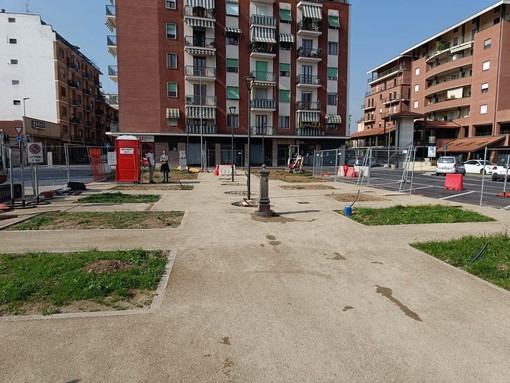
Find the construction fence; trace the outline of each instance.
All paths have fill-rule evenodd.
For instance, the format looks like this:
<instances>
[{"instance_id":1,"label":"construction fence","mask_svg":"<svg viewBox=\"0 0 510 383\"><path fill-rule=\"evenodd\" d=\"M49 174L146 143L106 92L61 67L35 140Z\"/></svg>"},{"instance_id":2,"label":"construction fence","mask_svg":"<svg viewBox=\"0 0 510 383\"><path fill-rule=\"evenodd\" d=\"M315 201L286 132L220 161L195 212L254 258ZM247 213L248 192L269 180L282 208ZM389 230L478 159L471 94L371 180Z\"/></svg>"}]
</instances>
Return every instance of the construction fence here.
<instances>
[{"instance_id":1,"label":"construction fence","mask_svg":"<svg viewBox=\"0 0 510 383\"><path fill-rule=\"evenodd\" d=\"M480 194L480 205L493 206L508 209L510 208L510 185L508 181L510 177L510 148L506 147L507 148L486 148L484 154L484 161L490 161L495 164L487 167L487 170L484 175L480 175L482 179Z\"/></svg>"}]
</instances>

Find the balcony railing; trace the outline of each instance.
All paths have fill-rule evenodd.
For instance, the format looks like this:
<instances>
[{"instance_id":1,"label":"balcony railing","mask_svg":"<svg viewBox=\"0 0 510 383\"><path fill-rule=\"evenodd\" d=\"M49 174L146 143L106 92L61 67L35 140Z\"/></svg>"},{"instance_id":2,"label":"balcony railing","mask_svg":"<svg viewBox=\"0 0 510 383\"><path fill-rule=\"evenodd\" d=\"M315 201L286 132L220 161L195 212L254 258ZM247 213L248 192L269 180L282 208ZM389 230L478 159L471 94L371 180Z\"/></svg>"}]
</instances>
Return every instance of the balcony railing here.
<instances>
[{"instance_id":1,"label":"balcony railing","mask_svg":"<svg viewBox=\"0 0 510 383\"><path fill-rule=\"evenodd\" d=\"M72 70L76 70L80 69L80 64L77 62L69 62L68 64L68 68Z\"/></svg>"},{"instance_id":2,"label":"balcony railing","mask_svg":"<svg viewBox=\"0 0 510 383\"><path fill-rule=\"evenodd\" d=\"M299 47L297 50L298 59L300 57L315 58L319 58L319 60L322 56L322 50L320 49L310 49L302 47Z\"/></svg>"},{"instance_id":3,"label":"balcony railing","mask_svg":"<svg viewBox=\"0 0 510 383\"><path fill-rule=\"evenodd\" d=\"M321 103L317 101L312 101L306 102L302 101L298 101L296 104L297 111L298 110L320 110L321 106Z\"/></svg>"},{"instance_id":4,"label":"balcony railing","mask_svg":"<svg viewBox=\"0 0 510 383\"><path fill-rule=\"evenodd\" d=\"M76 117L71 117L70 121L72 125L73 124L80 124L80 119Z\"/></svg>"},{"instance_id":5,"label":"balcony railing","mask_svg":"<svg viewBox=\"0 0 510 383\"><path fill-rule=\"evenodd\" d=\"M251 108L264 109L276 109L276 100L274 99L253 99L251 102Z\"/></svg>"},{"instance_id":6,"label":"balcony railing","mask_svg":"<svg viewBox=\"0 0 510 383\"><path fill-rule=\"evenodd\" d=\"M195 17L211 19L215 19L215 9L206 9L201 7L197 7L185 6L184 9L184 15L190 17Z\"/></svg>"},{"instance_id":7,"label":"balcony railing","mask_svg":"<svg viewBox=\"0 0 510 383\"><path fill-rule=\"evenodd\" d=\"M68 80L68 85L71 87L75 88L79 88L80 84L79 81L72 80Z\"/></svg>"},{"instance_id":8,"label":"balcony railing","mask_svg":"<svg viewBox=\"0 0 510 383\"><path fill-rule=\"evenodd\" d=\"M276 18L272 16L258 15L255 14L250 17L250 25L257 24L257 25L272 26L276 26Z\"/></svg>"},{"instance_id":9,"label":"balcony railing","mask_svg":"<svg viewBox=\"0 0 510 383\"><path fill-rule=\"evenodd\" d=\"M111 76L118 76L118 66L116 65L109 65L108 68L108 75Z\"/></svg>"},{"instance_id":10,"label":"balcony railing","mask_svg":"<svg viewBox=\"0 0 510 383\"><path fill-rule=\"evenodd\" d=\"M196 125L186 124L185 127L185 132L191 134L216 134L217 132L217 126L215 125L205 125L201 127L200 125Z\"/></svg>"},{"instance_id":11,"label":"balcony railing","mask_svg":"<svg viewBox=\"0 0 510 383\"><path fill-rule=\"evenodd\" d=\"M72 99L71 102L72 105L75 106L80 106L81 104L81 102L77 99Z\"/></svg>"},{"instance_id":12,"label":"balcony railing","mask_svg":"<svg viewBox=\"0 0 510 383\"><path fill-rule=\"evenodd\" d=\"M301 136L322 136L325 134L324 131L321 130L317 128L297 128L296 131L296 135Z\"/></svg>"},{"instance_id":13,"label":"balcony railing","mask_svg":"<svg viewBox=\"0 0 510 383\"><path fill-rule=\"evenodd\" d=\"M311 21L308 19L304 19L306 20L297 23L297 28L298 32L301 31L322 32L322 21Z\"/></svg>"},{"instance_id":14,"label":"balcony railing","mask_svg":"<svg viewBox=\"0 0 510 383\"><path fill-rule=\"evenodd\" d=\"M276 51L275 44L264 43L262 42L258 42L256 43L251 43L250 46L250 53L257 53L272 54L276 54Z\"/></svg>"},{"instance_id":15,"label":"balcony railing","mask_svg":"<svg viewBox=\"0 0 510 383\"><path fill-rule=\"evenodd\" d=\"M116 16L116 6L114 5L106 5L106 15L109 16Z\"/></svg>"},{"instance_id":16,"label":"balcony railing","mask_svg":"<svg viewBox=\"0 0 510 383\"><path fill-rule=\"evenodd\" d=\"M255 76L255 82L276 82L276 73L268 72L257 71L253 71L252 70L251 75Z\"/></svg>"},{"instance_id":17,"label":"balcony railing","mask_svg":"<svg viewBox=\"0 0 510 383\"><path fill-rule=\"evenodd\" d=\"M251 133L252 135L263 136L270 136L274 135L274 131L273 126L251 126Z\"/></svg>"},{"instance_id":18,"label":"balcony railing","mask_svg":"<svg viewBox=\"0 0 510 383\"><path fill-rule=\"evenodd\" d=\"M213 38L208 38L200 36L185 36L185 46L198 47L211 48L215 48L215 39Z\"/></svg>"},{"instance_id":19,"label":"balcony railing","mask_svg":"<svg viewBox=\"0 0 510 383\"><path fill-rule=\"evenodd\" d=\"M208 78L212 78L216 77L216 68L214 67L200 67L188 65L186 66L185 67L185 75L188 76L195 76L200 77L200 76Z\"/></svg>"},{"instance_id":20,"label":"balcony railing","mask_svg":"<svg viewBox=\"0 0 510 383\"><path fill-rule=\"evenodd\" d=\"M215 96L205 96L187 95L186 98L186 105L203 106L216 106L217 104L217 97Z\"/></svg>"},{"instance_id":21,"label":"balcony railing","mask_svg":"<svg viewBox=\"0 0 510 383\"><path fill-rule=\"evenodd\" d=\"M296 77L296 81L298 85L301 84L320 85L321 83L319 76L313 75L299 75Z\"/></svg>"}]
</instances>

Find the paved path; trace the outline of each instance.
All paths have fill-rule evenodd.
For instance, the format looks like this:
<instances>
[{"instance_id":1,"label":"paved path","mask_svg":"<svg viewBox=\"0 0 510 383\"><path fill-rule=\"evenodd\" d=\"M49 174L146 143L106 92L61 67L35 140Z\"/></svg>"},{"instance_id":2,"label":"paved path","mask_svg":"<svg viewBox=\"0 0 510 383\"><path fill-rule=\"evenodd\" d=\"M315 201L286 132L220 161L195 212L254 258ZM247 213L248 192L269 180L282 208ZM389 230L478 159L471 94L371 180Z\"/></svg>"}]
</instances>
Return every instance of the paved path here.
<instances>
[{"instance_id":1,"label":"paved path","mask_svg":"<svg viewBox=\"0 0 510 383\"><path fill-rule=\"evenodd\" d=\"M227 177L217 177L201 173L193 191L165 191L162 200L153 206L152 210L186 210L181 228L154 230L109 230L30 232L0 232L0 244L3 252L130 248L166 249L175 251L176 256L161 306L149 312L108 316L64 316L0 319L0 382L508 382L510 367L510 293L445 264L410 247L409 242L429 239L454 238L466 234L478 235L507 231L510 220L508 211L473 206L468 208L493 216L498 221L481 224L418 225L391 227L365 227L333 212L346 205L327 196L331 190L283 190L278 181L270 181L270 198L279 219L260 219L252 214L255 209L232 206L242 196L224 193L244 190L245 177L238 177L233 185ZM363 188L367 192L385 197L384 202L358 202L358 206L389 206L398 203L427 203L433 201L417 196L399 195ZM337 193L357 191L356 186L331 183ZM254 193L258 198L258 177L252 177ZM89 189L103 189L112 185L92 184ZM64 206L66 202L55 202L51 207ZM144 209L141 204L130 209Z\"/></svg>"}]
</instances>

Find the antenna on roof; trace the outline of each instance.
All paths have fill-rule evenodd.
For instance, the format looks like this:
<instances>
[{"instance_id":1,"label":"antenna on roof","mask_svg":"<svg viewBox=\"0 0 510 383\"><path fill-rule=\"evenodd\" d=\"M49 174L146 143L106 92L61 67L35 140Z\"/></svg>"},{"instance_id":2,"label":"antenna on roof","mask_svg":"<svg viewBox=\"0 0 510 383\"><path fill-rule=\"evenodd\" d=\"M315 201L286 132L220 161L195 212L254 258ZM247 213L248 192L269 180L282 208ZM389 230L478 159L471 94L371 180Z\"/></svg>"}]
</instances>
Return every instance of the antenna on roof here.
<instances>
[{"instance_id":1,"label":"antenna on roof","mask_svg":"<svg viewBox=\"0 0 510 383\"><path fill-rule=\"evenodd\" d=\"M26 0L25 5L25 9L27 14L30 13L29 8L29 0Z\"/></svg>"}]
</instances>

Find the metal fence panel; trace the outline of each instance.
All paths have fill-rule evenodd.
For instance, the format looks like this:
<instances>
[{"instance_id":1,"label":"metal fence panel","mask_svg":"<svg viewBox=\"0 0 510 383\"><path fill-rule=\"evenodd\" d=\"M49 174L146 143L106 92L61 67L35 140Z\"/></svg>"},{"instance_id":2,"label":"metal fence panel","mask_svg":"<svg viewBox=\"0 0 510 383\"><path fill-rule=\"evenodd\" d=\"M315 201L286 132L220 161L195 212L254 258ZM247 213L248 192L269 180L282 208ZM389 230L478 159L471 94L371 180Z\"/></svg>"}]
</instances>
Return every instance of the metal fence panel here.
<instances>
[{"instance_id":1,"label":"metal fence panel","mask_svg":"<svg viewBox=\"0 0 510 383\"><path fill-rule=\"evenodd\" d=\"M509 181L510 177L510 148L486 148L484 156L484 161L490 161L496 164L498 166L488 170L486 175L480 175L482 178L480 193L480 205L484 205L508 209L510 209L510 185Z\"/></svg>"}]
</instances>

